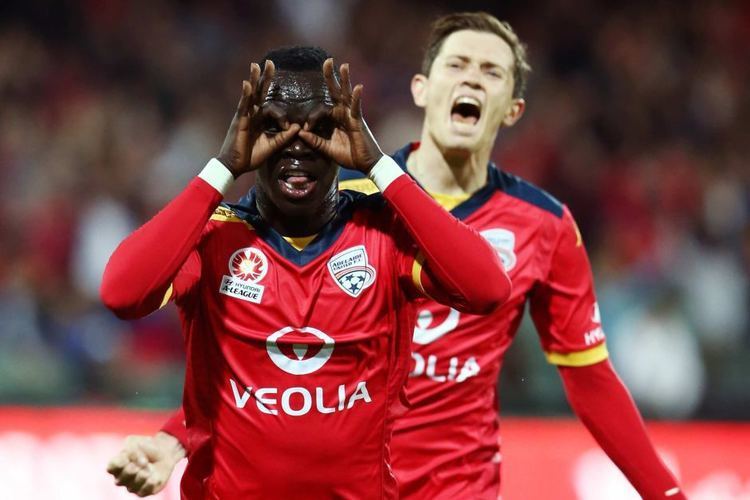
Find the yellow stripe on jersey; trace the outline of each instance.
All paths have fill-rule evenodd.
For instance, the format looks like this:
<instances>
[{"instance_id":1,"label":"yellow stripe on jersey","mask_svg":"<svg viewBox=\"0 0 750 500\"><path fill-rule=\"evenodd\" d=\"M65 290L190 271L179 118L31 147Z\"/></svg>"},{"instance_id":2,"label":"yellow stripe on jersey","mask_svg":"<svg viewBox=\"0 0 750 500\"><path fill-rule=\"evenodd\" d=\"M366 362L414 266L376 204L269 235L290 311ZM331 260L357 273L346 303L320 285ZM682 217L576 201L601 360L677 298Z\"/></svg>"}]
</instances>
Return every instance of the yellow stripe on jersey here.
<instances>
[{"instance_id":1,"label":"yellow stripe on jersey","mask_svg":"<svg viewBox=\"0 0 750 500\"><path fill-rule=\"evenodd\" d=\"M363 178L361 179L352 179L341 181L339 183L339 189L344 191L344 189L356 191L367 195L379 192L378 188L371 179Z\"/></svg>"},{"instance_id":2,"label":"yellow stripe on jersey","mask_svg":"<svg viewBox=\"0 0 750 500\"><path fill-rule=\"evenodd\" d=\"M218 206L210 218L211 221L228 222L236 222L243 223L249 230L254 230L251 224L245 220L239 217L230 209L224 207Z\"/></svg>"},{"instance_id":3,"label":"yellow stripe on jersey","mask_svg":"<svg viewBox=\"0 0 750 500\"><path fill-rule=\"evenodd\" d=\"M230 209L221 206L216 208L213 214L211 215L210 220L216 221L227 222L240 222L244 223L250 227L248 223L243 219L239 217Z\"/></svg>"},{"instance_id":4,"label":"yellow stripe on jersey","mask_svg":"<svg viewBox=\"0 0 750 500\"><path fill-rule=\"evenodd\" d=\"M284 237L285 240L297 250L300 251L304 249L318 234L313 234L315 235L300 237Z\"/></svg>"},{"instance_id":5,"label":"yellow stripe on jersey","mask_svg":"<svg viewBox=\"0 0 750 500\"><path fill-rule=\"evenodd\" d=\"M426 297L434 300L425 290L421 280L421 274L423 269L424 257L422 253L418 252L414 259L412 270L412 280L414 284L418 291Z\"/></svg>"},{"instance_id":6,"label":"yellow stripe on jersey","mask_svg":"<svg viewBox=\"0 0 750 500\"><path fill-rule=\"evenodd\" d=\"M544 352L548 362L554 365L574 367L581 367L595 364L608 358L608 351L605 343L586 350L568 353Z\"/></svg>"},{"instance_id":7,"label":"yellow stripe on jersey","mask_svg":"<svg viewBox=\"0 0 750 500\"><path fill-rule=\"evenodd\" d=\"M160 309L166 306L172 297L173 293L173 284L170 284L170 285L166 292L165 293L159 308Z\"/></svg>"},{"instance_id":8,"label":"yellow stripe on jersey","mask_svg":"<svg viewBox=\"0 0 750 500\"><path fill-rule=\"evenodd\" d=\"M451 210L468 199L471 196L468 194L454 195L442 194L443 193L429 192L430 196L436 200L438 204L442 206L445 210L449 211Z\"/></svg>"}]
</instances>

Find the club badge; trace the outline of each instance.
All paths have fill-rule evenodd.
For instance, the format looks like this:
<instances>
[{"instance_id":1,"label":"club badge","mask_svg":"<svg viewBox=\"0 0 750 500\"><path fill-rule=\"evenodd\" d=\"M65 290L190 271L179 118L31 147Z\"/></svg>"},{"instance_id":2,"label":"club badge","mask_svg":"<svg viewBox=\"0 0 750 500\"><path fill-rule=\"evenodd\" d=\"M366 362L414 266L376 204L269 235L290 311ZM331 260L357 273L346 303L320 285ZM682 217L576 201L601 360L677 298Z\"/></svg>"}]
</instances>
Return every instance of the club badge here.
<instances>
[{"instance_id":1,"label":"club badge","mask_svg":"<svg viewBox=\"0 0 750 500\"><path fill-rule=\"evenodd\" d=\"M376 271L368 262L368 257L364 246L360 245L348 249L333 256L328 262L328 268L330 273L334 280L342 290L352 297L358 297L363 291L374 283L376 276Z\"/></svg>"}]
</instances>

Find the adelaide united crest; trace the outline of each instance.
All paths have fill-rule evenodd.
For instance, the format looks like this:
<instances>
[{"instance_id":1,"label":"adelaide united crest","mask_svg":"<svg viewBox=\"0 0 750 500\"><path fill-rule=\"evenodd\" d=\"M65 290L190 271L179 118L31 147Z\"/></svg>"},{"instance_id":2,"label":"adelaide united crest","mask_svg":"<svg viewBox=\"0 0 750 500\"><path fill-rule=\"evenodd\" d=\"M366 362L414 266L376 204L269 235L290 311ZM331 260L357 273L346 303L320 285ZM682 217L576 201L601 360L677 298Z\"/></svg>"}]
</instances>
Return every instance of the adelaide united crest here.
<instances>
[{"instance_id":1,"label":"adelaide united crest","mask_svg":"<svg viewBox=\"0 0 750 500\"><path fill-rule=\"evenodd\" d=\"M334 280L341 289L349 295L356 298L367 288L374 283L376 276L376 271L368 262L368 258L364 245L359 245L347 249L333 256L328 262L328 268L331 275Z\"/></svg>"}]
</instances>

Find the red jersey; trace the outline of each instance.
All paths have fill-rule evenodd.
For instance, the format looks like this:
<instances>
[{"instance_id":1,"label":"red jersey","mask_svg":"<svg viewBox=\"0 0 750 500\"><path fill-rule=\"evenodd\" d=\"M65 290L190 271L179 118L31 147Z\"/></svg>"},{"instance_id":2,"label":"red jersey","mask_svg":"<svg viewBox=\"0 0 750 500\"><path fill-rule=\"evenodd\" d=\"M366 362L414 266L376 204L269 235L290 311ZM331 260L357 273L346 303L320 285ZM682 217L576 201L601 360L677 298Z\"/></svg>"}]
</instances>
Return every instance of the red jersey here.
<instances>
[{"instance_id":1,"label":"red jersey","mask_svg":"<svg viewBox=\"0 0 750 500\"><path fill-rule=\"evenodd\" d=\"M222 191L233 176L215 159L171 202L118 246L106 267L101 286L102 301L121 318L141 317L174 299L180 308L187 353L187 369L183 402L190 459L182 481L183 498L396 498L398 489L390 467L389 446L394 419L401 412L415 312L413 302L419 290L465 311L479 313L496 309L510 294L510 282L495 252L477 232L447 214L388 158L383 156L373 170L386 188L383 197L341 192L331 219L306 246L292 245L259 216L254 198L235 206L219 207ZM456 260L456 251L466 256ZM481 282L489 276L491 285Z\"/></svg>"},{"instance_id":2,"label":"red jersey","mask_svg":"<svg viewBox=\"0 0 750 500\"><path fill-rule=\"evenodd\" d=\"M200 244L174 280L173 296L180 308L186 339L188 358L184 401L191 457L183 479L183 493L191 498L395 498L397 485L388 464L388 443L394 419L402 408L400 401L409 363L409 345L415 313L401 282L411 280L415 252L389 209L365 207L367 200L355 198L359 194L343 193L339 216L310 244L299 252L266 225L251 208L218 208L206 227Z\"/></svg>"},{"instance_id":3,"label":"red jersey","mask_svg":"<svg viewBox=\"0 0 750 500\"><path fill-rule=\"evenodd\" d=\"M547 358L552 364L578 366L596 363L608 358L598 313L589 262L574 220L567 208L538 188L489 164L487 184L468 199L451 210L452 214L481 233L498 252L512 281L511 297L502 308L487 316L469 315L425 299L419 299L417 325L415 329L410 377L407 383L407 398L411 407L396 421L392 445L392 459L402 499L497 499L499 494L500 473L499 432L496 386L504 355L516 334L527 301ZM415 146L411 144L393 156L405 170L406 159ZM342 187L354 187L364 180L342 182Z\"/></svg>"}]
</instances>

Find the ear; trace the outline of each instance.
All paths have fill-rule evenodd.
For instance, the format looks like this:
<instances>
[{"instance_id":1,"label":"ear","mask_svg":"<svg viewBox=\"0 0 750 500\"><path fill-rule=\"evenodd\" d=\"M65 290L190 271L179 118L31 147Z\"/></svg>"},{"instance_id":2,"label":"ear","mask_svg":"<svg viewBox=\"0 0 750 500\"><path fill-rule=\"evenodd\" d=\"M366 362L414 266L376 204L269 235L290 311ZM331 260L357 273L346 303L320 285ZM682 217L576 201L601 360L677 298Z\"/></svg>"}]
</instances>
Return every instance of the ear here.
<instances>
[{"instance_id":1,"label":"ear","mask_svg":"<svg viewBox=\"0 0 750 500\"><path fill-rule=\"evenodd\" d=\"M411 91L415 105L423 109L426 105L426 97L428 82L428 77L422 74L417 74L413 76L411 83Z\"/></svg>"},{"instance_id":2,"label":"ear","mask_svg":"<svg viewBox=\"0 0 750 500\"><path fill-rule=\"evenodd\" d=\"M506 127L510 127L514 125L521 117L525 109L525 102L523 98L513 99L513 103L502 121L502 125Z\"/></svg>"}]
</instances>

